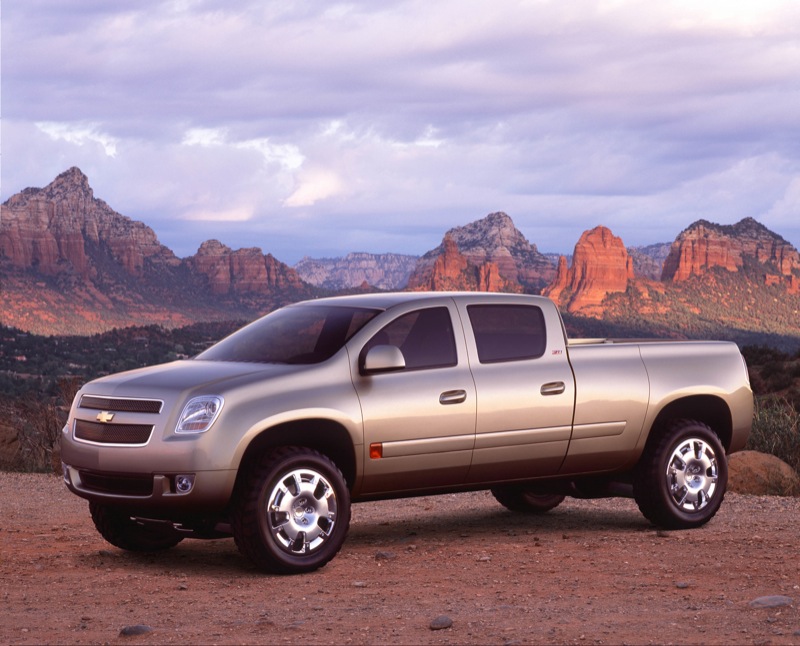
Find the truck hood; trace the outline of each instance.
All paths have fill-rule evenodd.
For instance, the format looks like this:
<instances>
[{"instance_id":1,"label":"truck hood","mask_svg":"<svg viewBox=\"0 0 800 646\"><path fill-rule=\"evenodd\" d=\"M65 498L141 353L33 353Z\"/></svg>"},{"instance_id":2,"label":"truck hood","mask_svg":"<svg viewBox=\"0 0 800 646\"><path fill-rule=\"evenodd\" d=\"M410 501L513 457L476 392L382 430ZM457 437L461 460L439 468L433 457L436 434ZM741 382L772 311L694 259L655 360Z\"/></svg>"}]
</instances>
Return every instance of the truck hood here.
<instances>
[{"instance_id":1,"label":"truck hood","mask_svg":"<svg viewBox=\"0 0 800 646\"><path fill-rule=\"evenodd\" d=\"M261 380L293 374L308 369L310 366L298 365L261 364L234 362L187 360L173 362L105 376L93 381L86 385L83 390L97 394L127 396L155 396L159 393L183 391L191 391L202 386L205 391L221 391L225 386L250 381L255 378Z\"/></svg>"}]
</instances>

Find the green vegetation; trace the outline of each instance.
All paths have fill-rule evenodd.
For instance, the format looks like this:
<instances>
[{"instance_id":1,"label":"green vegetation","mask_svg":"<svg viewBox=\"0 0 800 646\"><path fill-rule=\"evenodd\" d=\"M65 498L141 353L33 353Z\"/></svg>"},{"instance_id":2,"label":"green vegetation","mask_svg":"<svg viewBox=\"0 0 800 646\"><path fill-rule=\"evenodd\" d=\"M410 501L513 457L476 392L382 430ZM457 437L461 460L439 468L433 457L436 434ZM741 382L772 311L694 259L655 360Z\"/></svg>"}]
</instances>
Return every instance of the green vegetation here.
<instances>
[{"instance_id":1,"label":"green vegetation","mask_svg":"<svg viewBox=\"0 0 800 646\"><path fill-rule=\"evenodd\" d=\"M88 336L46 337L22 332L13 328L0 326L0 400L20 397L29 393L39 396L51 397L57 395L59 381L72 378L84 382L103 375L193 356L242 325L242 321L219 323L200 323L177 329L166 329L156 325L115 329L105 333Z\"/></svg>"},{"instance_id":2,"label":"green vegetation","mask_svg":"<svg viewBox=\"0 0 800 646\"><path fill-rule=\"evenodd\" d=\"M752 433L746 448L759 451L777 456L800 473L800 351L791 355L767 346L748 346L742 350L748 365L751 383L755 396L755 409Z\"/></svg>"},{"instance_id":3,"label":"green vegetation","mask_svg":"<svg viewBox=\"0 0 800 646\"><path fill-rule=\"evenodd\" d=\"M241 321L222 323L202 323L179 329L166 329L159 326L131 327L91 336L47 337L28 334L12 328L0 326L0 450L0 468L43 471L59 467L55 456L60 432L75 394L83 383L103 375L193 356L242 325Z\"/></svg>"},{"instance_id":4,"label":"green vegetation","mask_svg":"<svg viewBox=\"0 0 800 646\"><path fill-rule=\"evenodd\" d=\"M746 448L774 455L788 464L796 471L800 472L800 411L783 396L762 396L756 398L756 406L753 423L753 429Z\"/></svg>"}]
</instances>

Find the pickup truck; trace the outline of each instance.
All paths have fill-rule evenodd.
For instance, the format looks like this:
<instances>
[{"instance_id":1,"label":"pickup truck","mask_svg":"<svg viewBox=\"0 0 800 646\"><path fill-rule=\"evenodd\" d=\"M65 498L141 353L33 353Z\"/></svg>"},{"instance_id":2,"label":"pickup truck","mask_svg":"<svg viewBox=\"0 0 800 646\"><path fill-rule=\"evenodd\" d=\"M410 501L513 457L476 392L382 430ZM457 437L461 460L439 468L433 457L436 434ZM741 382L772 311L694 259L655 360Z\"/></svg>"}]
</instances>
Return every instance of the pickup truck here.
<instances>
[{"instance_id":1,"label":"pickup truck","mask_svg":"<svg viewBox=\"0 0 800 646\"><path fill-rule=\"evenodd\" d=\"M69 490L88 500L93 523L106 541L125 550L150 551L172 548L185 537L212 538L233 536L240 551L261 569L275 573L305 573L325 565L340 551L348 531L352 502L487 489L511 511L541 513L558 505L565 497L633 496L645 518L662 528L693 528L708 522L721 506L727 483L727 454L744 448L751 427L753 400L744 359L734 344L723 342L568 340L556 305L541 296L480 293L408 293L335 297L302 302L275 311L232 334L194 358L103 377L85 384L76 396L62 434L63 477Z\"/></svg>"}]
</instances>

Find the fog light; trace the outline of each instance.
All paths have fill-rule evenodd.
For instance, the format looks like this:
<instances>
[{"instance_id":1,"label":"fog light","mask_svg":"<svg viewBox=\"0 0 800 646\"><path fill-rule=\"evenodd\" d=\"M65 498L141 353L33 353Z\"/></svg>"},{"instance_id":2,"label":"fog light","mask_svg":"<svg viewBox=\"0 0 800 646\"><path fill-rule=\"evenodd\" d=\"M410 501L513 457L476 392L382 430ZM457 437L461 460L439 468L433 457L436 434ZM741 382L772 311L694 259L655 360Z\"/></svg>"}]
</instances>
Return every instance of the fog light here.
<instances>
[{"instance_id":1,"label":"fog light","mask_svg":"<svg viewBox=\"0 0 800 646\"><path fill-rule=\"evenodd\" d=\"M193 475L177 475L175 478L175 488L177 493L185 494L190 492L193 488L195 476Z\"/></svg>"},{"instance_id":2,"label":"fog light","mask_svg":"<svg viewBox=\"0 0 800 646\"><path fill-rule=\"evenodd\" d=\"M66 464L62 462L62 469L64 482L67 484L71 483L69 468Z\"/></svg>"}]
</instances>

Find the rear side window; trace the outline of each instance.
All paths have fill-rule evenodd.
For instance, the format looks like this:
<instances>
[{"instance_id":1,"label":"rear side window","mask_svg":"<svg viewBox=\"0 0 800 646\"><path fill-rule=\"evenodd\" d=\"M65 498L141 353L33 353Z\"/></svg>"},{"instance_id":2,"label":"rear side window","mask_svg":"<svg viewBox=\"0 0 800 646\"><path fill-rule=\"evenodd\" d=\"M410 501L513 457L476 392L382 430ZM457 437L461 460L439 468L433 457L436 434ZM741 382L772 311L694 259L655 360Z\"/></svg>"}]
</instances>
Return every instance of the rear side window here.
<instances>
[{"instance_id":1,"label":"rear side window","mask_svg":"<svg viewBox=\"0 0 800 646\"><path fill-rule=\"evenodd\" d=\"M451 317L448 309L443 307L418 310L404 315L388 324L367 343L364 352L376 345L394 345L402 351L406 364L406 370L447 367L457 365L457 355Z\"/></svg>"},{"instance_id":2,"label":"rear side window","mask_svg":"<svg viewBox=\"0 0 800 646\"><path fill-rule=\"evenodd\" d=\"M546 333L543 313L539 307L515 305L469 305L467 309L474 334L480 363L492 363L540 358L544 353L546 345Z\"/></svg>"}]
</instances>

